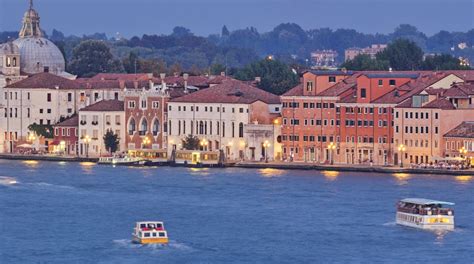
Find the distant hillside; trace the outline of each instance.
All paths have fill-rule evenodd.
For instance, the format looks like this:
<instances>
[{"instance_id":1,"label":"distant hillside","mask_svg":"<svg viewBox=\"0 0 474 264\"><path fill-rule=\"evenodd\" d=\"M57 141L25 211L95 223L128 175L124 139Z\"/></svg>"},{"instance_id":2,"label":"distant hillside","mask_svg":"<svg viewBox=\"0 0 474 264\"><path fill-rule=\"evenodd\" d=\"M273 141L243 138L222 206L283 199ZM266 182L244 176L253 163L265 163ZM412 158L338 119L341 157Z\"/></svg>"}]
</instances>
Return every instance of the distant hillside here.
<instances>
[{"instance_id":1,"label":"distant hillside","mask_svg":"<svg viewBox=\"0 0 474 264\"><path fill-rule=\"evenodd\" d=\"M462 56L474 63L474 29L467 32L453 32L441 31L431 36L418 31L416 27L404 24L396 28L392 34L365 34L352 29L334 29L324 28L305 30L298 25L293 23L278 24L271 32L259 33L256 28L251 27L246 29L228 30L224 25L222 32L204 37L195 35L187 29L182 27L176 27L170 35L147 35L133 37L129 39L115 39L99 33L87 36L66 36L55 29L49 37L62 49L68 60L71 56L73 48L81 41L87 39L100 39L108 42L114 54L121 58L128 57L131 51L144 59L152 59L159 60L168 65L179 64L182 69L188 70L194 68L204 69L216 64L225 65L229 68L242 66L268 55L272 55L279 59L288 63L298 63L303 64L312 51L320 49L333 49L339 53L338 62L344 61L344 50L350 47L365 47L371 44L386 43L398 38L405 38L413 41L422 48L425 53L443 53L452 55L456 57ZM0 32L0 42L4 42L17 36L17 32Z\"/></svg>"}]
</instances>

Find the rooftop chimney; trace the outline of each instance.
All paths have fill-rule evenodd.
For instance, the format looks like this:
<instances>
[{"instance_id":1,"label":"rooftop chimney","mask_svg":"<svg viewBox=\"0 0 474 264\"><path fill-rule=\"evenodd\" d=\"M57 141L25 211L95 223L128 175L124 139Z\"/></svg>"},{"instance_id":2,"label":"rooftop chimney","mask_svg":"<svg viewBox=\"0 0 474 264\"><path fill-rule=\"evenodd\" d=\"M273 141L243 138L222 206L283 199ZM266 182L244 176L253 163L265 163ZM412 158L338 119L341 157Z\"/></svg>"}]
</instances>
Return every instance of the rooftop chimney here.
<instances>
[{"instance_id":1,"label":"rooftop chimney","mask_svg":"<svg viewBox=\"0 0 474 264\"><path fill-rule=\"evenodd\" d=\"M224 77L226 76L226 73L225 72L221 72L220 75Z\"/></svg>"},{"instance_id":2,"label":"rooftop chimney","mask_svg":"<svg viewBox=\"0 0 474 264\"><path fill-rule=\"evenodd\" d=\"M160 73L161 85L161 89L163 93L165 91L167 87L166 86L165 80L166 74L164 73Z\"/></svg>"},{"instance_id":3,"label":"rooftop chimney","mask_svg":"<svg viewBox=\"0 0 474 264\"><path fill-rule=\"evenodd\" d=\"M255 82L260 83L261 81L261 77L257 76L256 78L255 76Z\"/></svg>"},{"instance_id":4,"label":"rooftop chimney","mask_svg":"<svg viewBox=\"0 0 474 264\"><path fill-rule=\"evenodd\" d=\"M183 74L184 84L184 92L186 93L188 92L187 85L188 87L187 83L187 80L189 76L187 73L185 73Z\"/></svg>"}]
</instances>

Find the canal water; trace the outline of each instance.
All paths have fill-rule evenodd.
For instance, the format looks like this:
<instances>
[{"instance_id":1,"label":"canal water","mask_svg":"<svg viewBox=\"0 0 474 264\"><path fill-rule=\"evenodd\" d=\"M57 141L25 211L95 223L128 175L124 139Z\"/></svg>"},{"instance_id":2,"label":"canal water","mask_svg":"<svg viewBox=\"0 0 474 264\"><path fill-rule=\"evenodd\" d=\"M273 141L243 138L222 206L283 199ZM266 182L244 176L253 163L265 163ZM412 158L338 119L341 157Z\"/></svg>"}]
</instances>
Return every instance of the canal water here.
<instances>
[{"instance_id":1,"label":"canal water","mask_svg":"<svg viewBox=\"0 0 474 264\"><path fill-rule=\"evenodd\" d=\"M85 163L18 161L0 161L0 263L422 263L472 263L474 258L474 177L458 176L353 173L346 172L288 171L269 169L218 169L109 167ZM405 197L422 197L456 202L456 231L445 233L422 231L395 225L395 201ZM134 222L141 220L163 220L171 241L168 246L144 246L131 244L131 234Z\"/></svg>"}]
</instances>

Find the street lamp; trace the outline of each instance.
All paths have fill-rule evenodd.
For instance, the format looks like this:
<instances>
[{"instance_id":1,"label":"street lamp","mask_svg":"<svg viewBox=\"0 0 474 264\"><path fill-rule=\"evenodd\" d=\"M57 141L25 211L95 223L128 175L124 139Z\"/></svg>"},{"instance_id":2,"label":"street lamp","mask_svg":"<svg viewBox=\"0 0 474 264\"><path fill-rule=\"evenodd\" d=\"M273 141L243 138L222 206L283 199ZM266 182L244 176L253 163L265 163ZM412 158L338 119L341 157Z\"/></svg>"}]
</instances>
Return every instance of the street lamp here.
<instances>
[{"instance_id":1,"label":"street lamp","mask_svg":"<svg viewBox=\"0 0 474 264\"><path fill-rule=\"evenodd\" d=\"M403 166L403 158L404 160L403 154L406 150L406 146L404 144L400 144L398 147L399 154L400 152L401 154L401 162L400 164L402 168Z\"/></svg>"},{"instance_id":2,"label":"street lamp","mask_svg":"<svg viewBox=\"0 0 474 264\"><path fill-rule=\"evenodd\" d=\"M203 151L206 150L207 150L208 142L206 139L202 139L200 142L201 147Z\"/></svg>"},{"instance_id":3,"label":"street lamp","mask_svg":"<svg viewBox=\"0 0 474 264\"><path fill-rule=\"evenodd\" d=\"M148 137L145 137L142 141L142 148L145 149L147 145L148 145L152 142L151 141Z\"/></svg>"},{"instance_id":4,"label":"street lamp","mask_svg":"<svg viewBox=\"0 0 474 264\"><path fill-rule=\"evenodd\" d=\"M329 149L327 150L330 150L331 159L330 163L331 161L331 165L334 165L334 151L336 148L337 147L335 143L334 142L330 142L330 143L327 148Z\"/></svg>"},{"instance_id":5,"label":"street lamp","mask_svg":"<svg viewBox=\"0 0 474 264\"><path fill-rule=\"evenodd\" d=\"M268 163L268 148L272 145L267 141L269 140L265 140L265 142L263 144L264 149L265 153L265 162Z\"/></svg>"},{"instance_id":6,"label":"street lamp","mask_svg":"<svg viewBox=\"0 0 474 264\"><path fill-rule=\"evenodd\" d=\"M466 155L468 151L467 150L464 146L463 147L459 149L459 152L462 158L465 158L465 163L467 163L467 157Z\"/></svg>"},{"instance_id":7,"label":"street lamp","mask_svg":"<svg viewBox=\"0 0 474 264\"><path fill-rule=\"evenodd\" d=\"M87 136L84 136L83 142L85 143L86 152L86 156L88 159L89 155L88 153L89 151L89 144L91 141L91 139L89 135L85 135Z\"/></svg>"}]
</instances>

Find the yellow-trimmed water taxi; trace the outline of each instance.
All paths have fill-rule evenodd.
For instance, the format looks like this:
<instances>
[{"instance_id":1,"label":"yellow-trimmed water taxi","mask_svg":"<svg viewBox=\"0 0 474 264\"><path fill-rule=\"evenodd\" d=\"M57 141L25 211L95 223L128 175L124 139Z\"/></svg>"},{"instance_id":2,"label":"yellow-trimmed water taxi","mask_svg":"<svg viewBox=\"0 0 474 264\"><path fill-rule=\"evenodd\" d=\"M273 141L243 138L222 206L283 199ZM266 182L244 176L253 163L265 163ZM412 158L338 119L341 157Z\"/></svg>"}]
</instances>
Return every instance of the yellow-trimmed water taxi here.
<instances>
[{"instance_id":1,"label":"yellow-trimmed water taxi","mask_svg":"<svg viewBox=\"0 0 474 264\"><path fill-rule=\"evenodd\" d=\"M397 203L396 224L422 229L449 230L454 230L454 210L448 206L454 206L454 203L420 198L407 198L402 200Z\"/></svg>"},{"instance_id":2,"label":"yellow-trimmed water taxi","mask_svg":"<svg viewBox=\"0 0 474 264\"><path fill-rule=\"evenodd\" d=\"M137 222L132 235L132 239L133 243L142 244L168 244L168 236L166 231L165 231L163 222L151 221L145 221L141 222Z\"/></svg>"}]
</instances>

